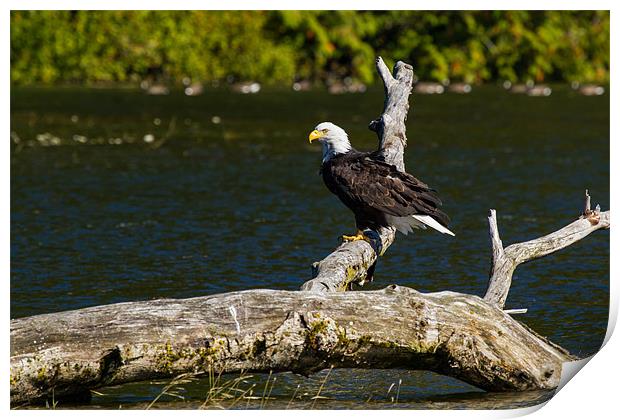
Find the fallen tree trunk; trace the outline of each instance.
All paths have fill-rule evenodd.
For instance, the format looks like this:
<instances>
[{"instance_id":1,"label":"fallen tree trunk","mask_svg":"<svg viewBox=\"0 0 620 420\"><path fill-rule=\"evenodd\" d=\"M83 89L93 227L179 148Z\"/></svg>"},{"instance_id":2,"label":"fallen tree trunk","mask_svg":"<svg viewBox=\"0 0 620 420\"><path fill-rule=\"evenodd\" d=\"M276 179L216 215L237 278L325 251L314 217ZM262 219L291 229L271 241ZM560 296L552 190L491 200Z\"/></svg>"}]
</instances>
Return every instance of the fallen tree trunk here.
<instances>
[{"instance_id":1,"label":"fallen tree trunk","mask_svg":"<svg viewBox=\"0 0 620 420\"><path fill-rule=\"evenodd\" d=\"M189 372L267 372L290 371L305 374L331 367L403 368L429 370L452 376L489 391L550 389L558 385L562 363L573 359L568 353L536 336L498 308L477 297L449 292L423 294L408 288L391 286L383 290L328 294L266 290L253 290L180 300L170 299L115 304L18 319L11 321L11 402L16 403L54 397L81 394L103 386L172 376Z\"/></svg>"}]
</instances>

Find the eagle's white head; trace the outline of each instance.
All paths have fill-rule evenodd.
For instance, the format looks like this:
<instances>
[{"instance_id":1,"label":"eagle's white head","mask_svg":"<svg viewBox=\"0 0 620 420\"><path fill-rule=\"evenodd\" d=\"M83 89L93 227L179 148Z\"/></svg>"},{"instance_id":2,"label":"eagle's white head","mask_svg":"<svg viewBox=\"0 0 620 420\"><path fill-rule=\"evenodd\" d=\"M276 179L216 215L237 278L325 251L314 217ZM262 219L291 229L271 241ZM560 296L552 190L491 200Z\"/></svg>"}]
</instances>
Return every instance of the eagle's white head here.
<instances>
[{"instance_id":1,"label":"eagle's white head","mask_svg":"<svg viewBox=\"0 0 620 420\"><path fill-rule=\"evenodd\" d=\"M330 122L322 122L316 126L309 136L309 141L311 144L314 140L318 140L321 143L323 152L323 162L327 161L336 155L346 153L352 149L347 133L341 128Z\"/></svg>"}]
</instances>

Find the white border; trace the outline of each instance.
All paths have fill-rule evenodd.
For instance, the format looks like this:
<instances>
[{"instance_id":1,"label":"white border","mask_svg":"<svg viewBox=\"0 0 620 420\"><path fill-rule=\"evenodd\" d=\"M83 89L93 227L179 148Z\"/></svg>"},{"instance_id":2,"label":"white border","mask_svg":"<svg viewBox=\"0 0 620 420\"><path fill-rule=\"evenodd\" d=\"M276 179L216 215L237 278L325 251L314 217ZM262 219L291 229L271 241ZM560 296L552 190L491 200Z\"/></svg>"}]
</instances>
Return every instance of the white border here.
<instances>
[{"instance_id":1,"label":"white border","mask_svg":"<svg viewBox=\"0 0 620 420\"><path fill-rule=\"evenodd\" d=\"M380 2L364 0L354 1L297 1L292 4L279 0L269 2L229 0L225 2L191 1L184 0L167 3L148 1L56 1L10 0L5 2L4 25L0 26L3 40L1 48L3 65L0 71L6 87L9 84L10 48L9 9L249 9L312 9L316 10L345 9L401 9L435 10L442 9L555 9L584 10L600 9L611 10L612 80L617 81L617 20L618 7L614 7L617 2L593 0L586 2L572 0L556 1L476 1L448 1L420 2L384 0ZM354 411L357 419L374 419L378 416L407 416L441 418L502 418L519 416L534 411L529 418L558 417L565 419L582 418L610 418L610 413L617 413L618 398L615 386L620 370L616 355L620 353L620 343L617 337L611 336L617 318L618 308L618 266L612 264L610 276L611 282L610 327L607 334L605 347L578 373L577 378L571 381L540 410L536 408L502 411L408 411L390 410L386 412L370 411ZM2 401L4 410L9 410L9 343L8 336L10 312L9 298L10 260L10 153L8 136L10 123L10 96L3 93L1 122L5 136L1 167L5 174L2 184L2 213L5 221L3 225L2 259L7 277L2 283L6 331L2 345L3 364ZM299 419L315 419L318 413L310 411L282 412L233 411L204 413L196 411L184 411L182 415L189 417L206 416L219 418L242 417L289 417L293 415ZM58 412L50 411L10 411L10 415L16 417L46 416L83 417L85 412L63 410ZM611 162L618 163L617 128L617 119L612 117L610 130L611 148ZM611 207L615 208L617 194L617 172L611 164ZM132 411L130 416L168 417L170 412L160 412ZM617 90L611 84L611 115L617 115ZM94 410L86 412L88 416L102 417L110 415L106 411ZM611 234L612 261L618 247L616 236ZM330 411L322 411L319 416L340 416L345 413ZM127 412L120 411L114 415L125 417Z\"/></svg>"}]
</instances>

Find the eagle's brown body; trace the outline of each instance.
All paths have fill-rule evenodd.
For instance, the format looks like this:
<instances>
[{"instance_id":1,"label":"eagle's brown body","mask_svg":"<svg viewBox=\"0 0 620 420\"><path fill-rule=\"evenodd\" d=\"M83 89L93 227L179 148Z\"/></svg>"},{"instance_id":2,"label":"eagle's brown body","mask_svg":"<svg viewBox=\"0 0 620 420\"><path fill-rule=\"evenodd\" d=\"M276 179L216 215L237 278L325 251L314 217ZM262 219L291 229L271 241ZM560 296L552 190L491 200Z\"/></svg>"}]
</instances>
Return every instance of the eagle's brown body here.
<instances>
[{"instance_id":1,"label":"eagle's brown body","mask_svg":"<svg viewBox=\"0 0 620 420\"><path fill-rule=\"evenodd\" d=\"M434 190L410 174L400 171L394 166L387 163L375 152L361 152L351 149L345 153L337 154L322 163L321 172L324 181L329 190L340 198L342 202L354 212L358 230L376 229L393 225L399 221L406 220L406 224L416 227L424 227L413 219L412 216L430 216L442 226L447 228L450 221L448 216L439 209L441 201Z\"/></svg>"}]
</instances>

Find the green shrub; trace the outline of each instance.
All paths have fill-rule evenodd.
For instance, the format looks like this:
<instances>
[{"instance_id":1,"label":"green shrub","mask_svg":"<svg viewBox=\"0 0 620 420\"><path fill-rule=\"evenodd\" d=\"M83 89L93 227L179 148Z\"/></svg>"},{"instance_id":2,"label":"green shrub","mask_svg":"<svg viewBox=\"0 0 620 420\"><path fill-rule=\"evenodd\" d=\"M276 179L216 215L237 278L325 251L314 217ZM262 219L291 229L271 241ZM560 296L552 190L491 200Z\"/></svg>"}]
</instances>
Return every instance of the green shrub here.
<instances>
[{"instance_id":1,"label":"green shrub","mask_svg":"<svg viewBox=\"0 0 620 420\"><path fill-rule=\"evenodd\" d=\"M370 84L375 78L374 57L381 54L388 60L400 59L412 63L420 78L438 80L450 79L477 82L496 80L551 80L609 82L609 11L561 12L491 11L437 12L399 11L368 12L348 11L11 11L11 81L15 84L126 82L134 83L148 77L178 83L185 77L203 81L240 80L257 80L265 83L288 84L296 78L320 81L349 77Z\"/></svg>"}]
</instances>

